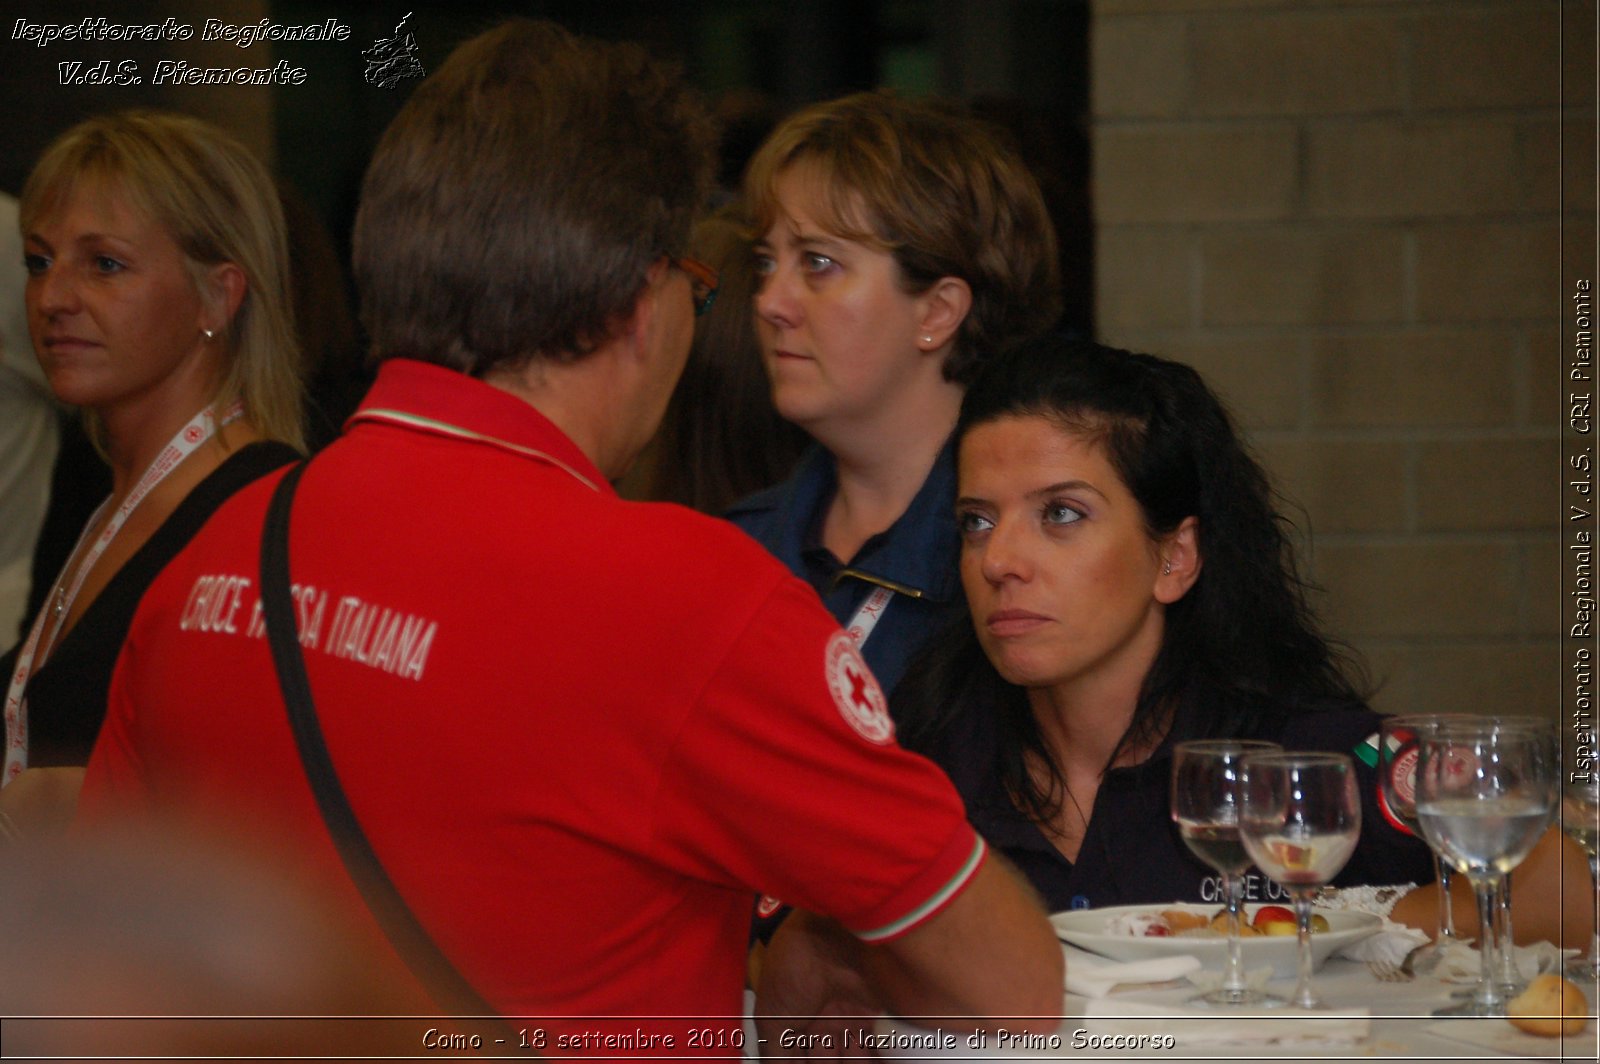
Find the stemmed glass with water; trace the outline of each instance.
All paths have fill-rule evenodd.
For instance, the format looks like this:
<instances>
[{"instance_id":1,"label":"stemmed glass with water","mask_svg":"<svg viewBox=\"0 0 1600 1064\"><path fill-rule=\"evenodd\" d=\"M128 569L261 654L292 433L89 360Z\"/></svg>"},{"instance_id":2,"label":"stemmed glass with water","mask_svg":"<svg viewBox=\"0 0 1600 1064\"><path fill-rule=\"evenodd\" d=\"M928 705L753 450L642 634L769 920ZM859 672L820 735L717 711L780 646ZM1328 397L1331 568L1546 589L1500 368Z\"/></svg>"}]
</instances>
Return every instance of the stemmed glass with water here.
<instances>
[{"instance_id":1,"label":"stemmed glass with water","mask_svg":"<svg viewBox=\"0 0 1600 1064\"><path fill-rule=\"evenodd\" d=\"M1251 863L1240 836L1238 776L1245 755L1280 750L1276 743L1227 739L1184 742L1175 747L1172 773L1171 814L1188 849L1222 876L1226 894L1228 947L1223 981L1219 987L1194 1000L1217 1005L1277 1004L1279 1000L1247 987L1241 959L1240 926L1245 872Z\"/></svg>"},{"instance_id":2,"label":"stemmed glass with water","mask_svg":"<svg viewBox=\"0 0 1600 1064\"><path fill-rule=\"evenodd\" d=\"M1306 1010L1322 1006L1312 987L1311 910L1313 895L1343 869L1358 841L1361 823L1361 807L1354 764L1347 755L1335 753L1277 753L1252 754L1243 761L1240 782L1241 803L1240 834L1250 858L1262 872L1286 889L1293 900L1298 924L1298 980L1289 1002Z\"/></svg>"},{"instance_id":3,"label":"stemmed glass with water","mask_svg":"<svg viewBox=\"0 0 1600 1064\"><path fill-rule=\"evenodd\" d=\"M1427 731L1421 738L1416 783L1416 807L1419 825L1427 841L1472 883L1479 907L1480 977L1471 999L1435 1014L1483 1016L1504 1014L1505 999L1496 983L1494 939L1494 894L1498 882L1527 856L1548 826L1556 808L1558 764L1554 726L1534 719L1444 720Z\"/></svg>"},{"instance_id":4,"label":"stemmed glass with water","mask_svg":"<svg viewBox=\"0 0 1600 1064\"><path fill-rule=\"evenodd\" d=\"M1415 779L1422 735L1439 723L1453 719L1471 719L1462 713L1389 717L1384 718L1380 726L1378 773L1382 795L1389 814L1406 830L1420 837L1415 804ZM1457 940L1450 894L1450 865L1442 860L1437 850L1430 847L1439 897L1436 941L1414 952L1409 962L1412 971L1426 973L1436 968L1451 941Z\"/></svg>"}]
</instances>

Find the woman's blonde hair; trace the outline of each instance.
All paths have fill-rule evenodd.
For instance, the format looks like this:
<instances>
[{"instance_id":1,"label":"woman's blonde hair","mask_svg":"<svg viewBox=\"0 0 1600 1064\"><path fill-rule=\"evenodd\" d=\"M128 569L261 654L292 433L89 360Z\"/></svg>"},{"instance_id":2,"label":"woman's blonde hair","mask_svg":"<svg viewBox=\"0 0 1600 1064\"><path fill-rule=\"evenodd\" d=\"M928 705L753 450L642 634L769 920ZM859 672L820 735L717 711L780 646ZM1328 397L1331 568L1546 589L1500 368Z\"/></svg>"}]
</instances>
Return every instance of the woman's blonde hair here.
<instances>
[{"instance_id":1,"label":"woman's blonde hair","mask_svg":"<svg viewBox=\"0 0 1600 1064\"><path fill-rule=\"evenodd\" d=\"M202 298L211 298L208 269L226 262L239 267L246 280L246 292L219 339L226 353L224 374L213 401L221 407L241 400L246 418L265 436L304 449L302 361L294 333L285 224L275 184L264 166L232 136L202 120L170 113L136 110L90 118L66 131L47 148L27 180L20 199L20 223L25 233L42 217L62 207L82 184L97 182L127 197L130 206L163 227L185 255L191 278ZM99 439L99 426L89 418L90 436Z\"/></svg>"},{"instance_id":2,"label":"woman's blonde hair","mask_svg":"<svg viewBox=\"0 0 1600 1064\"><path fill-rule=\"evenodd\" d=\"M970 384L984 358L1053 326L1060 311L1059 266L1054 229L1037 182L1014 150L983 122L950 105L906 100L884 91L853 95L809 106L783 121L752 158L744 183L757 234L768 231L779 215L775 184L790 169L802 166L815 174L824 189L822 208L831 216L818 220L836 235L877 245L894 255L906 290L918 294L946 275L963 279L972 291L972 304L943 368L946 379Z\"/></svg>"}]
</instances>

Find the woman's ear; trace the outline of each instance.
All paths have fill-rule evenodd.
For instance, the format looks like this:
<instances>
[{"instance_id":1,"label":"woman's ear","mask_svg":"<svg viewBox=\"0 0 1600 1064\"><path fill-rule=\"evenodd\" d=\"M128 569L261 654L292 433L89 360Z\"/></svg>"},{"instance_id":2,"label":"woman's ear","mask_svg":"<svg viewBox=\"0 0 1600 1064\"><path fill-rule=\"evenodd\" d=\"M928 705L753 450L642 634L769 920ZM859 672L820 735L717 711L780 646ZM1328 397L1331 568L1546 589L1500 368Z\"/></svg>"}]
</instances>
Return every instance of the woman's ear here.
<instances>
[{"instance_id":1,"label":"woman's ear","mask_svg":"<svg viewBox=\"0 0 1600 1064\"><path fill-rule=\"evenodd\" d=\"M217 333L226 332L241 304L248 287L248 282L241 268L231 262L224 262L209 268L207 272L208 292L204 304L203 314L206 320L203 327Z\"/></svg>"},{"instance_id":2,"label":"woman's ear","mask_svg":"<svg viewBox=\"0 0 1600 1064\"><path fill-rule=\"evenodd\" d=\"M954 276L946 276L938 280L918 298L922 307L918 328L917 345L924 352L938 351L952 342L972 306L972 292L966 281Z\"/></svg>"},{"instance_id":3,"label":"woman's ear","mask_svg":"<svg viewBox=\"0 0 1600 1064\"><path fill-rule=\"evenodd\" d=\"M1175 530L1160 540L1158 554L1160 566L1153 592L1157 601L1169 605L1178 601L1186 595L1200 575L1203 561L1198 544L1198 519L1192 515L1185 518Z\"/></svg>"}]
</instances>

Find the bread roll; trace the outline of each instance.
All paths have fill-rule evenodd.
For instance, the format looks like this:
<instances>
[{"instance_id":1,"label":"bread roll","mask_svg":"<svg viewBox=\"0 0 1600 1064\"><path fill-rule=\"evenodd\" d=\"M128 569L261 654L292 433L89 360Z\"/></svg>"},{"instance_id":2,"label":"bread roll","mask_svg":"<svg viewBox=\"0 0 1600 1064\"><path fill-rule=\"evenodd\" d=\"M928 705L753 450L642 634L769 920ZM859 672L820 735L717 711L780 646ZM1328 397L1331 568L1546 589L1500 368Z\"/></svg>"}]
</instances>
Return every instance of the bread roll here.
<instances>
[{"instance_id":1,"label":"bread roll","mask_svg":"<svg viewBox=\"0 0 1600 1064\"><path fill-rule=\"evenodd\" d=\"M1185 910L1168 909L1162 911L1161 915L1165 918L1172 931L1176 933L1205 927L1210 922L1204 914Z\"/></svg>"},{"instance_id":2,"label":"bread roll","mask_svg":"<svg viewBox=\"0 0 1600 1064\"><path fill-rule=\"evenodd\" d=\"M1588 1004L1584 994L1575 984L1552 972L1533 978L1525 991L1507 1003L1507 1018L1515 1027L1532 1034L1548 1037L1581 1034L1587 1027Z\"/></svg>"}]
</instances>

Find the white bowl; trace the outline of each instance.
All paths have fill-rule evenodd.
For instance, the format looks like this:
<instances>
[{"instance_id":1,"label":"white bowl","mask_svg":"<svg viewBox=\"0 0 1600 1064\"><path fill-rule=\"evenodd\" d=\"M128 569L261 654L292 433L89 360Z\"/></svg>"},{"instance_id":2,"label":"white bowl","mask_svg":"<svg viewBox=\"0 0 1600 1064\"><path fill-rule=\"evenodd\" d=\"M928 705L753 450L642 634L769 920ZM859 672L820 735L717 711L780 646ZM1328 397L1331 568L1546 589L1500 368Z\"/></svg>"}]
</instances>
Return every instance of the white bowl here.
<instances>
[{"instance_id":1,"label":"white bowl","mask_svg":"<svg viewBox=\"0 0 1600 1064\"><path fill-rule=\"evenodd\" d=\"M1069 944L1116 960L1132 961L1177 955L1193 955L1206 966L1221 969L1226 962L1226 936L1190 933L1167 936L1137 936L1124 933L1106 933L1107 922L1120 915L1178 910L1211 915L1220 910L1218 905L1178 903L1163 905L1126 906L1061 912L1049 917L1058 937ZM1329 930L1311 935L1313 967L1318 969L1332 952L1380 931L1383 922L1373 914L1344 911L1320 911L1329 923ZM1248 936L1241 939L1242 960L1246 970L1271 964L1276 977L1294 977L1297 970L1297 936ZM1245 910L1247 921L1261 905L1246 905Z\"/></svg>"}]
</instances>

